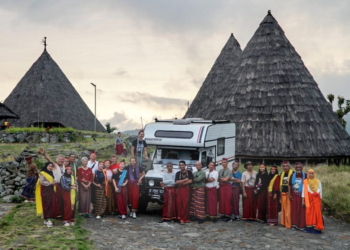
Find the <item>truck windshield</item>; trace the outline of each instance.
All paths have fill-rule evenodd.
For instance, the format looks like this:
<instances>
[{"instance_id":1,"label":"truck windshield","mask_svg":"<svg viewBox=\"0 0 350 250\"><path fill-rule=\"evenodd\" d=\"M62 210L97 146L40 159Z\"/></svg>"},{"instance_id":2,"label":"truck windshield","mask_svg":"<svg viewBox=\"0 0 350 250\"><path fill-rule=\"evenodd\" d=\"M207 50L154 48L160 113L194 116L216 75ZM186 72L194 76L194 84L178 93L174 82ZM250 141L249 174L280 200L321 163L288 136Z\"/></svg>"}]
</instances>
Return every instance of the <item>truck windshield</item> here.
<instances>
[{"instance_id":1,"label":"truck windshield","mask_svg":"<svg viewBox=\"0 0 350 250\"><path fill-rule=\"evenodd\" d=\"M194 150L182 149L174 149L162 148L158 148L155 155L154 159L154 163L157 164L165 164L169 162L171 162L176 165L179 165L179 161L183 160L184 161L189 165L194 165L197 160L198 162L199 158L199 151Z\"/></svg>"}]
</instances>

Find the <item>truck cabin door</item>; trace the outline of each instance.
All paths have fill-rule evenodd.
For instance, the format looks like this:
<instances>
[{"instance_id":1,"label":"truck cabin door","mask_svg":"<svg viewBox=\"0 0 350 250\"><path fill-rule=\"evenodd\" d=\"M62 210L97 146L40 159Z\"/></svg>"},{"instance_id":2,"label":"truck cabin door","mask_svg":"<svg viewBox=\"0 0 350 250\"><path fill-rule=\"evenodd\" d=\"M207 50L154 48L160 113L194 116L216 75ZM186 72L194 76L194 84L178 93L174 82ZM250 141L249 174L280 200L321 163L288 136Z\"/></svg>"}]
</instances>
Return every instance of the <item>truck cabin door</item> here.
<instances>
[{"instance_id":1,"label":"truck cabin door","mask_svg":"<svg viewBox=\"0 0 350 250\"><path fill-rule=\"evenodd\" d=\"M201 161L203 168L207 168L210 162L214 162L215 164L215 147L211 147L211 148L206 149L202 151L201 152Z\"/></svg>"}]
</instances>

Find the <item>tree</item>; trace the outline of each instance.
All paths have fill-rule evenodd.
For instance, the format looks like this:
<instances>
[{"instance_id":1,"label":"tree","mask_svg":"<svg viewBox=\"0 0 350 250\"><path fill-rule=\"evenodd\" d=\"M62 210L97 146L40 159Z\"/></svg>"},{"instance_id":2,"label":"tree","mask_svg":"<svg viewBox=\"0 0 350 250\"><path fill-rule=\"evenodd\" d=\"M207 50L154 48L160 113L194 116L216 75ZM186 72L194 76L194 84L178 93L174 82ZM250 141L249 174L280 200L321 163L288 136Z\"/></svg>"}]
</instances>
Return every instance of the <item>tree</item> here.
<instances>
[{"instance_id":1,"label":"tree","mask_svg":"<svg viewBox=\"0 0 350 250\"><path fill-rule=\"evenodd\" d=\"M338 96L338 110L334 111L335 115L336 115L343 126L345 129L347 122L342 118L350 112L350 100L345 100L345 98L341 96ZM331 106L333 107L334 96L333 94L329 94L327 97ZM345 104L345 107L342 106Z\"/></svg>"},{"instance_id":2,"label":"tree","mask_svg":"<svg viewBox=\"0 0 350 250\"><path fill-rule=\"evenodd\" d=\"M107 133L112 133L116 130L118 129L115 127L111 127L111 124L110 123L106 123L105 125L106 127Z\"/></svg>"}]
</instances>

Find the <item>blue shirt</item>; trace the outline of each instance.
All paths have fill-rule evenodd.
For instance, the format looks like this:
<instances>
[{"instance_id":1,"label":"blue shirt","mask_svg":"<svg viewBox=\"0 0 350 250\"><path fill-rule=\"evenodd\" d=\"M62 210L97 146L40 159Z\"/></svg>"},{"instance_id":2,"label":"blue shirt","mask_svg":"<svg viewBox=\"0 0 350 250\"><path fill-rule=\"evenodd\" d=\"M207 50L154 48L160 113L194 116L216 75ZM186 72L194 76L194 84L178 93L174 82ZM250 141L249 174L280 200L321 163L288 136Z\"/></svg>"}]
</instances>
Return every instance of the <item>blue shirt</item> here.
<instances>
[{"instance_id":1,"label":"blue shirt","mask_svg":"<svg viewBox=\"0 0 350 250\"><path fill-rule=\"evenodd\" d=\"M232 178L236 178L240 180L241 180L242 176L242 174L239 170L237 173L233 174L232 173ZM232 186L239 186L239 184L237 183L231 183Z\"/></svg>"}]
</instances>

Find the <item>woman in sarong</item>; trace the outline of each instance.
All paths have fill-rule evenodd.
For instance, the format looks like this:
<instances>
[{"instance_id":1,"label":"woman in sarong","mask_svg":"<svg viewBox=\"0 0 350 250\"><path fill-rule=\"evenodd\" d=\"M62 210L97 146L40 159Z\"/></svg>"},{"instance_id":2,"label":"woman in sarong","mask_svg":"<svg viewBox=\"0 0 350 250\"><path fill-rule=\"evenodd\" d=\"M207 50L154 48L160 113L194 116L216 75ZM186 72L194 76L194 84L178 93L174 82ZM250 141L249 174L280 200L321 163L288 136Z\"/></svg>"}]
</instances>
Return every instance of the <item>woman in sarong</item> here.
<instances>
[{"instance_id":1,"label":"woman in sarong","mask_svg":"<svg viewBox=\"0 0 350 250\"><path fill-rule=\"evenodd\" d=\"M113 185L112 179L113 173L111 169L110 170L111 161L109 160L105 160L104 163L105 168L104 171L105 175L107 179L107 193L106 191L107 197L107 214L114 214L116 211L116 204L115 199L116 199L114 186Z\"/></svg>"},{"instance_id":2,"label":"woman in sarong","mask_svg":"<svg viewBox=\"0 0 350 250\"><path fill-rule=\"evenodd\" d=\"M269 179L268 191L267 200L267 223L271 226L278 224L278 215L279 195L280 187L279 189L280 181L280 176L278 175L278 171L277 166L272 166L270 170Z\"/></svg>"},{"instance_id":3,"label":"woman in sarong","mask_svg":"<svg viewBox=\"0 0 350 250\"><path fill-rule=\"evenodd\" d=\"M32 163L32 156L28 156L25 158L28 165L27 175L26 184L22 191L21 196L25 198L27 200L24 202L34 201L35 199L35 186L37 182L38 175L36 166Z\"/></svg>"},{"instance_id":4,"label":"woman in sarong","mask_svg":"<svg viewBox=\"0 0 350 250\"><path fill-rule=\"evenodd\" d=\"M87 167L88 159L87 157L83 157L82 160L82 165L83 166L78 169L78 179L79 183L78 187L79 193L79 207L78 212L83 215L87 218L90 218L91 192L91 186L93 179L92 169Z\"/></svg>"},{"instance_id":5,"label":"woman in sarong","mask_svg":"<svg viewBox=\"0 0 350 250\"><path fill-rule=\"evenodd\" d=\"M63 208L63 214L62 218L63 222L63 226L67 226L74 225L75 215L74 211L75 209L76 186L76 181L72 175L73 174L72 169L70 166L66 166L64 175L61 178L60 183L62 188Z\"/></svg>"},{"instance_id":6,"label":"woman in sarong","mask_svg":"<svg viewBox=\"0 0 350 250\"><path fill-rule=\"evenodd\" d=\"M257 206L258 212L257 221L261 223L266 223L267 219L266 217L267 211L267 189L269 182L269 178L268 174L266 170L266 166L262 164L263 165L260 165L259 171L256 178L255 184L255 188L254 193L257 197Z\"/></svg>"},{"instance_id":7,"label":"woman in sarong","mask_svg":"<svg viewBox=\"0 0 350 250\"><path fill-rule=\"evenodd\" d=\"M52 173L53 163L48 161L41 170L39 174L39 178L37 183L35 192L36 204L37 216L44 216L44 223L48 227L52 227L53 225L52 221L53 219L54 206L55 190L56 190L53 172Z\"/></svg>"},{"instance_id":8,"label":"woman in sarong","mask_svg":"<svg viewBox=\"0 0 350 250\"><path fill-rule=\"evenodd\" d=\"M104 163L103 162L99 162L98 167L94 174L93 184L95 187L95 203L94 207L96 215L96 219L100 219L105 213L107 205L107 178L104 171L103 170Z\"/></svg>"},{"instance_id":9,"label":"woman in sarong","mask_svg":"<svg viewBox=\"0 0 350 250\"><path fill-rule=\"evenodd\" d=\"M315 234L321 234L324 229L324 223L322 213L322 188L321 181L316 178L316 174L314 170L310 169L308 172L308 177L302 182L304 182L302 194L302 205L306 207L306 225L305 232Z\"/></svg>"},{"instance_id":10,"label":"woman in sarong","mask_svg":"<svg viewBox=\"0 0 350 250\"><path fill-rule=\"evenodd\" d=\"M120 162L119 167L119 169L115 169L112 178L114 188L116 196L117 206L121 219L126 219L127 211L128 199L128 195L127 186L129 177L128 172L125 168L125 164L124 162Z\"/></svg>"}]
</instances>

